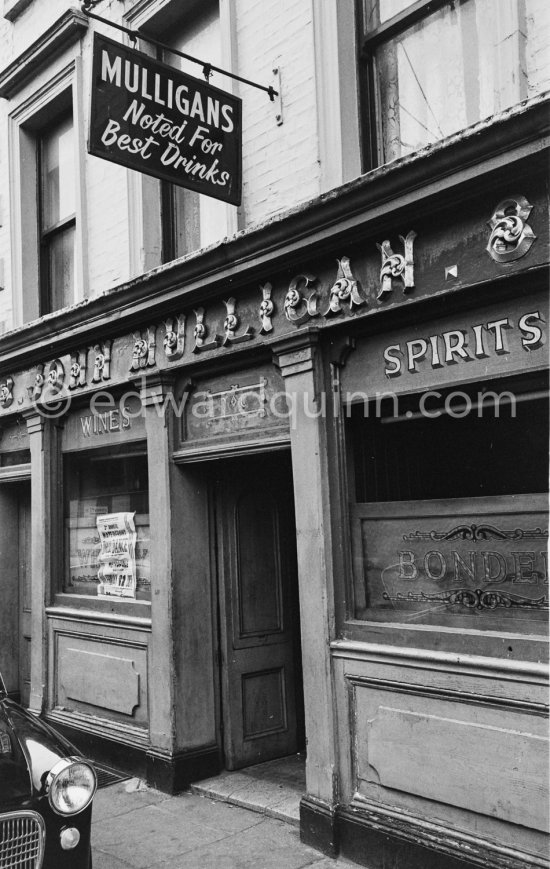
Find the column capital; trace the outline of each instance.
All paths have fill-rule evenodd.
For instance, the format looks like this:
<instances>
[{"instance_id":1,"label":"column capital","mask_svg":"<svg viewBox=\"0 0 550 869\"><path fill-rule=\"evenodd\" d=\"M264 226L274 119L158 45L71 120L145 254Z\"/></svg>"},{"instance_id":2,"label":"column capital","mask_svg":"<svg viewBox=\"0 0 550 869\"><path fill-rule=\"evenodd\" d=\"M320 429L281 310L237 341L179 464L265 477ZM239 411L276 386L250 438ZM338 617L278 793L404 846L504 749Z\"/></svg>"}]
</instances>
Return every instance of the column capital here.
<instances>
[{"instance_id":1,"label":"column capital","mask_svg":"<svg viewBox=\"0 0 550 869\"><path fill-rule=\"evenodd\" d=\"M313 370L316 352L319 344L319 331L317 327L309 327L271 345L274 364L278 366L284 378L303 373Z\"/></svg>"},{"instance_id":2,"label":"column capital","mask_svg":"<svg viewBox=\"0 0 550 869\"><path fill-rule=\"evenodd\" d=\"M163 401L168 394L172 392L176 377L176 372L172 371L157 371L146 374L142 373L138 384L141 400L144 407L154 406Z\"/></svg>"},{"instance_id":3,"label":"column capital","mask_svg":"<svg viewBox=\"0 0 550 869\"><path fill-rule=\"evenodd\" d=\"M21 412L21 417L25 420L27 429L29 435L37 433L44 433L48 427L56 426L58 428L63 428L65 421L65 417L50 417L46 414L42 414L36 407L32 407L26 409Z\"/></svg>"},{"instance_id":4,"label":"column capital","mask_svg":"<svg viewBox=\"0 0 550 869\"><path fill-rule=\"evenodd\" d=\"M25 421L29 435L41 432L45 430L47 420L35 407L31 407L22 411L21 415Z\"/></svg>"}]
</instances>

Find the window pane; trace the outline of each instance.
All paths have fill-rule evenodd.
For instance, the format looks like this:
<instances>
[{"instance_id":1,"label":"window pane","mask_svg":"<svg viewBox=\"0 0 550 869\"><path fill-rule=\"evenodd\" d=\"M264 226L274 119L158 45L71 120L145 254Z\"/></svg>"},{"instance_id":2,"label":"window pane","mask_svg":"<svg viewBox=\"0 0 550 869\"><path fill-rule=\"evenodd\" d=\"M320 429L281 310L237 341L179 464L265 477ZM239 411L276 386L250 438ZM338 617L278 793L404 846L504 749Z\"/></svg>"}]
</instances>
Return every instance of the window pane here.
<instances>
[{"instance_id":1,"label":"window pane","mask_svg":"<svg viewBox=\"0 0 550 869\"><path fill-rule=\"evenodd\" d=\"M72 118L68 118L54 129L46 133L42 138L42 231L46 230L60 221L75 213L75 173L73 127Z\"/></svg>"},{"instance_id":2,"label":"window pane","mask_svg":"<svg viewBox=\"0 0 550 869\"><path fill-rule=\"evenodd\" d=\"M200 247L200 193L179 187L173 187L173 212L175 247L175 257L181 256Z\"/></svg>"},{"instance_id":3,"label":"window pane","mask_svg":"<svg viewBox=\"0 0 550 869\"><path fill-rule=\"evenodd\" d=\"M222 239L227 233L226 204L214 199L180 187L174 187L172 220L174 224L173 231L175 246L174 256L178 257ZM218 2L205 3L201 14L193 23L178 34L171 36L169 44L191 55L207 61L214 65L223 67L221 59L221 37ZM181 68L184 72L197 77L201 77L201 69L198 65L174 55L167 54L167 62ZM227 81L215 72L210 81L214 85L222 88L227 87Z\"/></svg>"},{"instance_id":4,"label":"window pane","mask_svg":"<svg viewBox=\"0 0 550 869\"><path fill-rule=\"evenodd\" d=\"M66 564L63 591L74 594L99 595L127 599L150 600L149 530L148 476L146 455L129 455L127 450L123 453L113 451L108 455L102 452L90 453L77 453L65 456L64 470L65 488L65 554ZM109 557L102 537L106 516L115 517L119 527L110 533L114 542L111 547L120 557Z\"/></svg>"},{"instance_id":5,"label":"window pane","mask_svg":"<svg viewBox=\"0 0 550 869\"><path fill-rule=\"evenodd\" d=\"M74 253L75 230L74 225L52 235L47 241L51 311L58 310L74 302L74 274L75 270Z\"/></svg>"},{"instance_id":6,"label":"window pane","mask_svg":"<svg viewBox=\"0 0 550 869\"><path fill-rule=\"evenodd\" d=\"M355 407L348 422L354 470L350 508L353 549L356 617L361 619L521 632L545 631L548 619L548 401L519 394L516 402L499 405L498 416L491 405L474 406L466 416L453 417L448 414L425 418L409 399L408 411Z\"/></svg>"},{"instance_id":7,"label":"window pane","mask_svg":"<svg viewBox=\"0 0 550 869\"><path fill-rule=\"evenodd\" d=\"M462 0L436 12L379 48L375 55L379 107L382 131L382 160L386 162L403 156L454 133L549 88L550 84L550 62L545 47L550 29L550 5L537 0L527 0L521 4L511 0Z\"/></svg>"},{"instance_id":8,"label":"window pane","mask_svg":"<svg viewBox=\"0 0 550 869\"><path fill-rule=\"evenodd\" d=\"M414 4L417 0L366 0L364 7L364 22L365 31L371 31Z\"/></svg>"},{"instance_id":9,"label":"window pane","mask_svg":"<svg viewBox=\"0 0 550 869\"><path fill-rule=\"evenodd\" d=\"M549 411L547 399L502 404L496 417L489 403L481 410L474 408L463 418L454 418L440 409L434 401L434 418L423 416L411 402L410 416L376 415L376 407L370 407L366 418L362 407L354 408L350 422L350 432L354 456L356 500L360 502L404 501L540 493L548 492L548 449Z\"/></svg>"}]
</instances>

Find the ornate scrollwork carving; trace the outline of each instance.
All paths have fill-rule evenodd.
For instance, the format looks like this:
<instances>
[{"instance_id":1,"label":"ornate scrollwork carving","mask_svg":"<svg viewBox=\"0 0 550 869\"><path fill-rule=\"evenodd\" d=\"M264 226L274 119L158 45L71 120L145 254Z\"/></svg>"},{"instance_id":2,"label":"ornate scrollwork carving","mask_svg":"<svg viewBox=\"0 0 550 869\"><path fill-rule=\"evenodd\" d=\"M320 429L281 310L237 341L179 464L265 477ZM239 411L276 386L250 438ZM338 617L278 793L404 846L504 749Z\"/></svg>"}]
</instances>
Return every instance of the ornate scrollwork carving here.
<instances>
[{"instance_id":1,"label":"ornate scrollwork carving","mask_svg":"<svg viewBox=\"0 0 550 869\"><path fill-rule=\"evenodd\" d=\"M471 525L463 524L446 531L431 530L426 532L416 531L403 537L404 541L423 540L432 540L437 541L458 539L471 541L476 543L486 541L490 539L512 540L527 539L548 539L548 532L540 528L503 530L489 524Z\"/></svg>"},{"instance_id":2,"label":"ornate scrollwork carving","mask_svg":"<svg viewBox=\"0 0 550 869\"><path fill-rule=\"evenodd\" d=\"M394 253L388 239L377 245L381 253L382 261L380 273L380 288L377 299L382 301L393 289L393 280L400 279L403 285L403 292L407 293L414 289L414 269L413 246L417 233L411 230L406 237L398 236L404 247L404 255Z\"/></svg>"},{"instance_id":3,"label":"ornate scrollwork carving","mask_svg":"<svg viewBox=\"0 0 550 869\"><path fill-rule=\"evenodd\" d=\"M527 220L533 208L524 196L516 195L503 200L497 205L488 224L491 230L489 239L486 249L494 261L501 263L505 263L517 260L527 254L537 237L527 222Z\"/></svg>"},{"instance_id":4,"label":"ornate scrollwork carving","mask_svg":"<svg viewBox=\"0 0 550 869\"><path fill-rule=\"evenodd\" d=\"M69 389L72 390L86 385L87 352L83 350L71 354Z\"/></svg>"},{"instance_id":5,"label":"ornate scrollwork carving","mask_svg":"<svg viewBox=\"0 0 550 869\"><path fill-rule=\"evenodd\" d=\"M306 291L317 281L316 277L310 274L305 273L296 275L291 281L284 302L284 310L286 318L291 322L300 325L306 322L310 319L319 315L318 306L318 293L314 290L307 299L302 296L301 287Z\"/></svg>"},{"instance_id":6,"label":"ornate scrollwork carving","mask_svg":"<svg viewBox=\"0 0 550 869\"><path fill-rule=\"evenodd\" d=\"M260 286L262 293L262 301L260 305L259 314L260 320L262 324L260 331L260 334L264 335L269 333L273 330L272 317L275 311L275 305L272 299L272 284L268 282L265 284Z\"/></svg>"},{"instance_id":7,"label":"ornate scrollwork carving","mask_svg":"<svg viewBox=\"0 0 550 869\"><path fill-rule=\"evenodd\" d=\"M393 596L386 592L382 595L385 600L396 602L405 602L424 603L429 602L440 603L447 603L451 605L460 605L478 612L500 608L548 609L548 598L544 596L534 599L490 589L474 589L462 588L452 590L448 592L435 593L415 592L399 593Z\"/></svg>"},{"instance_id":8,"label":"ornate scrollwork carving","mask_svg":"<svg viewBox=\"0 0 550 869\"><path fill-rule=\"evenodd\" d=\"M27 389L30 400L35 402L39 400L41 396L45 381L44 370L44 364L38 364L32 384Z\"/></svg>"},{"instance_id":9,"label":"ornate scrollwork carving","mask_svg":"<svg viewBox=\"0 0 550 869\"><path fill-rule=\"evenodd\" d=\"M333 317L343 313L342 302L348 303L351 313L355 307L359 307L366 304L366 300L360 294L358 281L356 280L351 271L350 259L345 256L338 260L338 270L336 280L330 290L329 306L324 315L326 317Z\"/></svg>"},{"instance_id":10,"label":"ornate scrollwork carving","mask_svg":"<svg viewBox=\"0 0 550 869\"><path fill-rule=\"evenodd\" d=\"M165 336L163 340L164 351L167 358L171 360L175 360L179 359L183 356L185 347L185 327L186 319L184 314L180 314L177 318L167 318L165 322Z\"/></svg>"},{"instance_id":11,"label":"ornate scrollwork carving","mask_svg":"<svg viewBox=\"0 0 550 869\"><path fill-rule=\"evenodd\" d=\"M94 345L94 368L91 382L95 383L110 379L110 370L111 356L112 340L108 340L103 343Z\"/></svg>"},{"instance_id":12,"label":"ornate scrollwork carving","mask_svg":"<svg viewBox=\"0 0 550 869\"><path fill-rule=\"evenodd\" d=\"M2 408L6 408L10 407L14 399L13 393L14 381L13 377L9 376L0 382L0 405Z\"/></svg>"},{"instance_id":13,"label":"ornate scrollwork carving","mask_svg":"<svg viewBox=\"0 0 550 869\"><path fill-rule=\"evenodd\" d=\"M65 376L65 370L61 360L55 359L50 364L47 377L47 384L50 394L57 394L63 387Z\"/></svg>"},{"instance_id":14,"label":"ornate scrollwork carving","mask_svg":"<svg viewBox=\"0 0 550 869\"><path fill-rule=\"evenodd\" d=\"M227 312L224 324L225 337L223 341L223 346L229 346L250 340L253 336L253 327L247 326L244 332L238 336L235 334L240 324L239 318L236 313L236 299L232 297L224 302Z\"/></svg>"},{"instance_id":15,"label":"ornate scrollwork carving","mask_svg":"<svg viewBox=\"0 0 550 869\"><path fill-rule=\"evenodd\" d=\"M209 407L207 425L211 426L234 422L239 418L264 418L267 413L266 407L267 399L266 390L267 382L266 378L260 378L259 383L244 387L234 384L227 390L212 393L208 390L205 394L206 401Z\"/></svg>"},{"instance_id":16,"label":"ornate scrollwork carving","mask_svg":"<svg viewBox=\"0 0 550 869\"><path fill-rule=\"evenodd\" d=\"M145 338L140 331L134 333L134 345L130 369L132 371L154 366L156 362L155 358L156 344L156 331L155 326L149 326L147 330L147 334Z\"/></svg>"},{"instance_id":17,"label":"ornate scrollwork carving","mask_svg":"<svg viewBox=\"0 0 550 869\"><path fill-rule=\"evenodd\" d=\"M192 353L200 353L209 350L217 349L220 345L222 339L216 333L211 340L207 341L208 331L205 321L205 310L202 306L194 310L196 321L194 329L194 336L195 344Z\"/></svg>"}]
</instances>

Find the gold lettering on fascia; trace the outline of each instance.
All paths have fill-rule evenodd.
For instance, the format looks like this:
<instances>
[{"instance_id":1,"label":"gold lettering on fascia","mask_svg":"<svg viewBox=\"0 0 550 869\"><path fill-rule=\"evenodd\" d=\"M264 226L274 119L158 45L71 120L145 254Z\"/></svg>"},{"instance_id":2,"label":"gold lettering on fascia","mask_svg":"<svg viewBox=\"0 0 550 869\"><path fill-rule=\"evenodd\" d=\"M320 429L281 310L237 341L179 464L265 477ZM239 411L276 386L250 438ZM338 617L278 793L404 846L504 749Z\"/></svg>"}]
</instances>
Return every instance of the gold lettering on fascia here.
<instances>
[{"instance_id":1,"label":"gold lettering on fascia","mask_svg":"<svg viewBox=\"0 0 550 869\"><path fill-rule=\"evenodd\" d=\"M420 363L426 362L433 370L479 359L485 359L492 355L503 356L510 354L509 333L517 327L520 333L521 345L525 351L530 352L539 348L545 343L546 337L543 327L546 321L538 310L521 315L515 328L509 317L505 317L474 325L467 329L455 329L390 345L384 348L385 374L391 378L400 376L403 372L418 373Z\"/></svg>"},{"instance_id":2,"label":"gold lettering on fascia","mask_svg":"<svg viewBox=\"0 0 550 869\"><path fill-rule=\"evenodd\" d=\"M131 426L130 416L123 410L114 409L107 412L80 417L80 422L82 433L85 437L97 436L129 429Z\"/></svg>"}]
</instances>

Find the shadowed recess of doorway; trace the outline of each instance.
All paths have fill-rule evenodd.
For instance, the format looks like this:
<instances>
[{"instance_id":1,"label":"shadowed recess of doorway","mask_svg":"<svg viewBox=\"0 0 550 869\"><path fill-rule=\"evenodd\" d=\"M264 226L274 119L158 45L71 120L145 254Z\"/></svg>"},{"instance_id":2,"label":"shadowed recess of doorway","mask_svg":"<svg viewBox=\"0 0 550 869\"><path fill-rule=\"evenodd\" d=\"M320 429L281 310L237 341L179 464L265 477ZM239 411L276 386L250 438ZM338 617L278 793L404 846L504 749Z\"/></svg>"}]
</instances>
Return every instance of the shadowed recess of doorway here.
<instances>
[{"instance_id":1,"label":"shadowed recess of doorway","mask_svg":"<svg viewBox=\"0 0 550 869\"><path fill-rule=\"evenodd\" d=\"M305 791L305 752L251 766L237 771L226 771L217 776L193 784L190 789L194 793L262 813L299 826L299 802Z\"/></svg>"}]
</instances>

